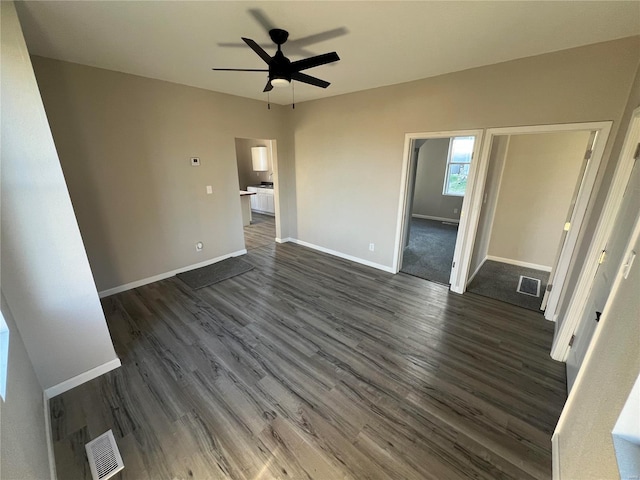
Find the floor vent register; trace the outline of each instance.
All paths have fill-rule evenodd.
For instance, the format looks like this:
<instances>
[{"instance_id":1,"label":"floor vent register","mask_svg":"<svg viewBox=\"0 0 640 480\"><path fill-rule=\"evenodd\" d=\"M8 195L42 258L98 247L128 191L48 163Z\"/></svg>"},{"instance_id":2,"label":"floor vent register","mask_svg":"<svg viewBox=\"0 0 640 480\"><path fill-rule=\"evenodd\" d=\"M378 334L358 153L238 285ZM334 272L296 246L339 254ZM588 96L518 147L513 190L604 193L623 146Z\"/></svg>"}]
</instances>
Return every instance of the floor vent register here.
<instances>
[{"instance_id":1,"label":"floor vent register","mask_svg":"<svg viewBox=\"0 0 640 480\"><path fill-rule=\"evenodd\" d=\"M110 478L124 468L124 465L111 429L85 445L87 455L92 475L94 480L104 480Z\"/></svg>"},{"instance_id":2,"label":"floor vent register","mask_svg":"<svg viewBox=\"0 0 640 480\"><path fill-rule=\"evenodd\" d=\"M540 296L540 289L541 281L538 279L521 275L518 282L517 292L523 294L538 297Z\"/></svg>"}]
</instances>

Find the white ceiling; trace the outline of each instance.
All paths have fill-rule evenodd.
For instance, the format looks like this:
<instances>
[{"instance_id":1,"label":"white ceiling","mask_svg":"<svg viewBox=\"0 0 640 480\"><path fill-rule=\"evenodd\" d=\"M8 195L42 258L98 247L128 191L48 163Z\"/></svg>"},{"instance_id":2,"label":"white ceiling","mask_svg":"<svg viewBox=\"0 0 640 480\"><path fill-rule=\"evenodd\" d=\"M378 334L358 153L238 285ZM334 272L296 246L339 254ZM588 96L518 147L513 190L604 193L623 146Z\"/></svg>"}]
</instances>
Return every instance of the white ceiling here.
<instances>
[{"instance_id":1,"label":"white ceiling","mask_svg":"<svg viewBox=\"0 0 640 480\"><path fill-rule=\"evenodd\" d=\"M272 55L275 50L264 27L267 23L290 32L290 40L282 49L291 61L336 50L342 61L304 71L333 83L326 89L295 83L295 101L299 102L409 81L494 63L640 34L640 1L570 1L354 1L280 1L276 2L212 1L25 1L17 4L28 46L33 54L154 78L265 101L266 73L214 72L211 67L246 68L265 68L263 61L240 40L241 36L253 38ZM343 34L301 47L292 41L335 30ZM271 102L291 104L291 92L289 88L272 90Z\"/></svg>"}]
</instances>

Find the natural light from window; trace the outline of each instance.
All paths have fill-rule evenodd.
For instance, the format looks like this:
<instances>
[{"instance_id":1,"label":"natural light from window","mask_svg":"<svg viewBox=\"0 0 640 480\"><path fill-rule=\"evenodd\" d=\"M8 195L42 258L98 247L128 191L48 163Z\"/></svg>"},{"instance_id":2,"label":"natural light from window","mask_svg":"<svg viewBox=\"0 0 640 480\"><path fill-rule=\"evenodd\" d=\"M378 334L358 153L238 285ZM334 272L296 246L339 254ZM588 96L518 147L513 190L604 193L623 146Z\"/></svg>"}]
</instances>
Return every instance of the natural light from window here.
<instances>
[{"instance_id":1,"label":"natural light from window","mask_svg":"<svg viewBox=\"0 0 640 480\"><path fill-rule=\"evenodd\" d=\"M453 137L450 142L447 160L447 167L443 189L443 195L460 196L465 196L468 175L473 154L475 137L471 136L465 137Z\"/></svg>"}]
</instances>

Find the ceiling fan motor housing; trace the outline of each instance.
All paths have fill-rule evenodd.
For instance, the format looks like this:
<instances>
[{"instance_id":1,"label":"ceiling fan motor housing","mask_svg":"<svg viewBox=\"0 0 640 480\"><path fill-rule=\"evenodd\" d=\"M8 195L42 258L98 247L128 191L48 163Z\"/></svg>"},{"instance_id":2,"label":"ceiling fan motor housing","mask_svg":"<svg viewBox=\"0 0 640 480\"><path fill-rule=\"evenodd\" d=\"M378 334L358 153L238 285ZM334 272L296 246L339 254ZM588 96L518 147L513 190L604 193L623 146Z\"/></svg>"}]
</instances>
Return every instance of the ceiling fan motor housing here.
<instances>
[{"instance_id":1,"label":"ceiling fan motor housing","mask_svg":"<svg viewBox=\"0 0 640 480\"><path fill-rule=\"evenodd\" d=\"M269 35L272 41L278 46L278 50L280 50L280 46L286 42L288 38L289 34L286 30L274 28L269 31Z\"/></svg>"},{"instance_id":2,"label":"ceiling fan motor housing","mask_svg":"<svg viewBox=\"0 0 640 480\"><path fill-rule=\"evenodd\" d=\"M269 80L280 79L284 79L290 82L291 80L291 71L290 67L291 61L287 58L284 55L280 49L278 50L269 63Z\"/></svg>"}]
</instances>

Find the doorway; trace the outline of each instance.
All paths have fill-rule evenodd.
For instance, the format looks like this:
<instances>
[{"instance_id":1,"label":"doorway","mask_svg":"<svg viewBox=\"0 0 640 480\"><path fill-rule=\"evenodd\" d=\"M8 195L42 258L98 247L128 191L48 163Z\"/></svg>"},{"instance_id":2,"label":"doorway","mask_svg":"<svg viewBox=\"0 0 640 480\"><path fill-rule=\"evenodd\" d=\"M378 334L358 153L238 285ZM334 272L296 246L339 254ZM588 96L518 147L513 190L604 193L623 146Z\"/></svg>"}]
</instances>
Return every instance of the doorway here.
<instances>
[{"instance_id":1,"label":"doorway","mask_svg":"<svg viewBox=\"0 0 640 480\"><path fill-rule=\"evenodd\" d=\"M277 153L275 140L247 138L235 138L236 155L245 247L247 251L272 245L275 243L279 214L278 187L276 178Z\"/></svg>"},{"instance_id":2,"label":"doorway","mask_svg":"<svg viewBox=\"0 0 640 480\"><path fill-rule=\"evenodd\" d=\"M467 291L540 312L549 281L563 244L583 177L595 135L589 130L524 134L498 135L493 138L478 225L471 262L471 272L467 286Z\"/></svg>"},{"instance_id":3,"label":"doorway","mask_svg":"<svg viewBox=\"0 0 640 480\"><path fill-rule=\"evenodd\" d=\"M455 136L451 137L414 139L410 179L409 179L406 233L400 271L426 280L449 285L460 216L468 178L475 140L475 136Z\"/></svg>"},{"instance_id":4,"label":"doorway","mask_svg":"<svg viewBox=\"0 0 640 480\"><path fill-rule=\"evenodd\" d=\"M461 218L461 227L465 224L464 239L459 238L457 244L462 243L464 250L460 257L460 284L465 284L459 289L460 294L466 289L467 279L471 272L471 260L478 236L480 214L485 197L485 184L493 146L497 136L528 134L580 131L588 131L593 133L593 141L575 200L571 216L566 223L566 230L561 234L564 238L561 249L557 256L553 270L550 274L550 283L552 287L547 289L549 294L546 303L544 315L546 319L554 321L558 318L558 312L560 305L564 309L573 307L574 299L569 300L573 292L568 292L566 280L573 265L572 260L593 191L596 177L610 131L612 122L593 122L587 123L496 128L488 129L480 158L477 164L477 184L472 185L470 192L468 215ZM552 357L554 352L552 347Z\"/></svg>"},{"instance_id":5,"label":"doorway","mask_svg":"<svg viewBox=\"0 0 640 480\"><path fill-rule=\"evenodd\" d=\"M460 241L462 229L458 226L468 201L467 197L474 183L475 167L483 132L479 130L405 134L404 160L396 238L396 252L393 268L395 272L400 271L448 285L455 291L459 284L457 264L463 249Z\"/></svg>"},{"instance_id":6,"label":"doorway","mask_svg":"<svg viewBox=\"0 0 640 480\"><path fill-rule=\"evenodd\" d=\"M575 297L582 299L581 304L572 303L563 321L558 326L552 355L566 355L567 383L570 391L589 349L601 315L605 315L609 299L613 294L617 272L623 264L630 267L638 250L629 252L628 244L633 238L633 224L637 226L640 221L638 206L640 202L640 107L633 114L602 212L600 221L585 261L585 267L579 280ZM572 336L574 340L569 349L564 342Z\"/></svg>"}]
</instances>

